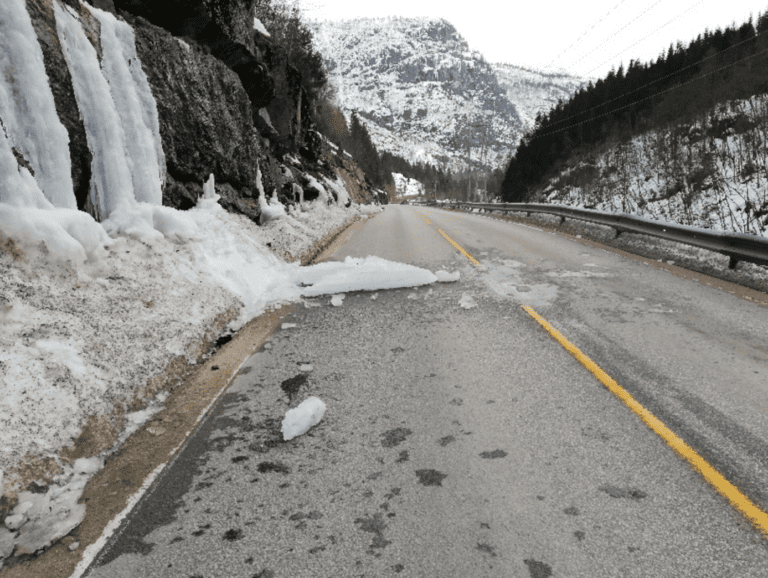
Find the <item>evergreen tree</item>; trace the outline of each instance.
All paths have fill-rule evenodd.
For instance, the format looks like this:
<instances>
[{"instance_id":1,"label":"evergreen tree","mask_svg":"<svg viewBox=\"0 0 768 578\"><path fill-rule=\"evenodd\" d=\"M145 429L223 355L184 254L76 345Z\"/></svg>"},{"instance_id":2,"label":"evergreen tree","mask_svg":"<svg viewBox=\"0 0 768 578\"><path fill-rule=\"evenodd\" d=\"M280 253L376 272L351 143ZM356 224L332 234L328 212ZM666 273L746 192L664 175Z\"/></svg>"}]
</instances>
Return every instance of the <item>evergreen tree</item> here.
<instances>
[{"instance_id":1,"label":"evergreen tree","mask_svg":"<svg viewBox=\"0 0 768 578\"><path fill-rule=\"evenodd\" d=\"M506 169L500 188L505 201L523 201L573 154L610 141L624 141L636 134L687 118L696 118L718 103L768 92L768 79L765 75L768 59L761 51L768 50L768 36L758 36L768 30L768 14L758 14L755 26L751 19L740 26L733 25L713 32L707 29L686 45L680 42L670 45L656 60L645 64L632 59L626 71L623 66L581 89L566 102L558 103L549 113L537 115L534 127L522 140Z\"/></svg>"},{"instance_id":2,"label":"evergreen tree","mask_svg":"<svg viewBox=\"0 0 768 578\"><path fill-rule=\"evenodd\" d=\"M381 188L385 186L386 179L384 177L378 153L373 143L365 126L359 117L357 111L353 111L351 119L350 134L350 146L352 155L361 167L374 186Z\"/></svg>"},{"instance_id":3,"label":"evergreen tree","mask_svg":"<svg viewBox=\"0 0 768 578\"><path fill-rule=\"evenodd\" d=\"M297 3L290 5L288 0L258 0L255 9L255 15L262 22L274 41L285 50L289 64L301 73L301 83L310 101L315 101L318 96L328 82L327 75L321 55L314 49L312 32L302 20L300 11Z\"/></svg>"}]
</instances>

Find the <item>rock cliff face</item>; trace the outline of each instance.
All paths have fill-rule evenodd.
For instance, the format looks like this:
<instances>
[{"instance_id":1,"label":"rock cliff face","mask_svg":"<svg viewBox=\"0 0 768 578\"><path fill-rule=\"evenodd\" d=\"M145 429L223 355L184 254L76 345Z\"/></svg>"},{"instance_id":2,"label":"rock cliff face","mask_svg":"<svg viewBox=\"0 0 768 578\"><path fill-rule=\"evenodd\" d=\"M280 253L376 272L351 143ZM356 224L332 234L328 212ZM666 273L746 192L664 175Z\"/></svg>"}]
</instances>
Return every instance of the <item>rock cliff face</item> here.
<instances>
[{"instance_id":1,"label":"rock cliff face","mask_svg":"<svg viewBox=\"0 0 768 578\"><path fill-rule=\"evenodd\" d=\"M191 208L202 193L202 185L210 172L215 174L218 193L229 210L238 210L253 218L257 217L248 201L259 194L256 185L256 161L265 157L265 152L252 121L252 104L236 73L215 57L195 48L142 18L137 18L134 23L136 48L156 100L167 169L167 180L162 204L181 209Z\"/></svg>"},{"instance_id":2,"label":"rock cliff face","mask_svg":"<svg viewBox=\"0 0 768 578\"><path fill-rule=\"evenodd\" d=\"M358 183L353 198L359 202L370 202L374 197L351 159L339 159L331 148L321 146L322 139L313 138L309 103L301 88L301 74L288 64L284 49L253 28L254 0L94 0L90 5L111 13L134 29L136 53L156 103L165 164L162 204L180 209L192 208L201 194L203 181L213 172L221 204L229 211L239 212L258 222L259 215L257 166L267 195L275 188L284 202L294 202L299 199L304 173L336 179L341 171L346 179ZM25 0L42 53L57 113L68 133L72 180L78 208L99 218L98 209L93 206L93 154L57 29L54 2L64 5L75 15L101 62L103 56L100 22L80 0ZM287 154L298 161L289 172L284 170ZM20 164L27 162L22 155L17 155Z\"/></svg>"}]
</instances>

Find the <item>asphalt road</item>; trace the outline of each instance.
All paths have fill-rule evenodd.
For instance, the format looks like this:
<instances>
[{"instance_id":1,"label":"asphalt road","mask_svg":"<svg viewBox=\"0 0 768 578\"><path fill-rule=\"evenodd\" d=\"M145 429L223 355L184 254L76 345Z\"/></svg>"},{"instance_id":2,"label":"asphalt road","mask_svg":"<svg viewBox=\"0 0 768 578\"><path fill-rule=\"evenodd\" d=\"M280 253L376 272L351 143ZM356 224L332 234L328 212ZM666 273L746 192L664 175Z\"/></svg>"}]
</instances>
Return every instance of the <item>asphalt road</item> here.
<instances>
[{"instance_id":1,"label":"asphalt road","mask_svg":"<svg viewBox=\"0 0 768 578\"><path fill-rule=\"evenodd\" d=\"M358 224L330 258L374 255L431 269L460 270L460 282L413 289L348 294L339 308L325 296L296 311L263 349L254 355L175 462L165 470L86 575L96 577L338 577L355 576L575 578L626 577L768 577L768 540L724 497L520 307L529 305L765 513L768 505L768 308L673 274L647 263L530 227L434 208L392 205L376 217ZM307 434L283 443L279 429L284 412L311 394L327 404L325 419ZM466 310L458 304L466 293L478 304ZM480 265L474 264L439 232L438 227Z\"/></svg>"}]
</instances>

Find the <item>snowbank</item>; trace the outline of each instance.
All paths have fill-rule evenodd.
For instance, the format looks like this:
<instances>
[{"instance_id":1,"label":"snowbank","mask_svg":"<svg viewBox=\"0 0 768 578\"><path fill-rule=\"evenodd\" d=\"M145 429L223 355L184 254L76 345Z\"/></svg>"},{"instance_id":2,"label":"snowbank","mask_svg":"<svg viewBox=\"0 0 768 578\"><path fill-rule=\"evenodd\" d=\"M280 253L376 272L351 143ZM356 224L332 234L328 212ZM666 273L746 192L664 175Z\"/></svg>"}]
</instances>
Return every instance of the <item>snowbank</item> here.
<instances>
[{"instance_id":1,"label":"snowbank","mask_svg":"<svg viewBox=\"0 0 768 578\"><path fill-rule=\"evenodd\" d=\"M87 260L98 261L106 254L105 248L112 243L105 229L88 214L75 209L53 208L40 209L36 208L22 208L0 203L0 232L6 237L15 239L22 247L26 247L30 250L43 246L45 251L50 252L52 260L62 264L71 261L81 264Z\"/></svg>"},{"instance_id":2,"label":"snowbank","mask_svg":"<svg viewBox=\"0 0 768 578\"><path fill-rule=\"evenodd\" d=\"M260 227L245 217L225 212L209 186L195 208L186 212L143 203L117 210L101 225L85 213L63 208L23 209L0 203L0 256L0 383L4 384L0 404L0 477L5 495L14 496L20 479L15 468L24 457L53 458L59 472L46 494L32 499L21 491L18 511L11 512L10 528L0 533L0 559L14 544L18 552L37 549L78 524L83 513L77 501L88 476L59 460L60 449L73 443L89 416L110 416L116 408L123 408L124 426L116 444L95 457L103 459L162 406L166 391L148 386L174 358L181 356L191 363L201 362L199 345L218 316L228 310L234 313L228 328L234 330L275 304L301 301L301 296L425 284L437 279L430 271L371 257L305 267L279 259L266 245L278 225L289 225L304 234L287 245L297 255L353 217L382 211L377 207L327 205L322 202L310 203L301 221L289 215ZM137 398L151 402L148 409L125 413ZM46 525L42 511L56 512L55 524ZM11 252L7 238L15 240ZM42 240L48 251L39 249Z\"/></svg>"}]
</instances>

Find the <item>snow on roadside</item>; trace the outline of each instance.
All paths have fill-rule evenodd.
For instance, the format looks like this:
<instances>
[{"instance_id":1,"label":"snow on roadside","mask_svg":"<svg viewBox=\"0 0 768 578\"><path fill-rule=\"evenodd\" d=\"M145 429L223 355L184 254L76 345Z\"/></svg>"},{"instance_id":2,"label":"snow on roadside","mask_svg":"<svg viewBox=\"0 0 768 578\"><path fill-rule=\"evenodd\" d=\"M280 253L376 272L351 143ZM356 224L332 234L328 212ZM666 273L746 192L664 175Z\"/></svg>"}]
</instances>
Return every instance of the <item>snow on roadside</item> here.
<instances>
[{"instance_id":1,"label":"snow on roadside","mask_svg":"<svg viewBox=\"0 0 768 578\"><path fill-rule=\"evenodd\" d=\"M373 257L302 267L298 262L288 263L274 253L283 250L299 256L329 233L358 216L370 216L382 211L381 207L353 205L346 209L323 198L307 203L300 215L285 215L260 227L245 217L225 212L209 186L195 208L185 212L139 203L119 217L136 228L96 222L87 215L66 209L19 209L0 203L0 381L3 385L0 408L0 491L21 509L11 512L0 534L0 564L11 546L19 553L40 550L78 524L83 510L76 504L90 475L82 462L69 463L58 455L64 447L71 446L89 417L120 420L118 442L95 457L100 465L128 436L161 409L172 383L148 385L175 358L181 356L193 364L203 360L197 344L214 336L206 333L223 312L233 311L228 327L232 332L273 305L301 301L303 297L428 284L438 280L430 271ZM49 459L54 465L50 477L38 481L48 488L31 505L20 484L19 463L29 459ZM32 215L21 229L12 227L19 214ZM81 250L68 253L57 248L62 240ZM47 524L44 512L58 511L56 523ZM146 228L148 210L160 217L149 220L157 228ZM50 228L59 220L65 228Z\"/></svg>"},{"instance_id":2,"label":"snow on roadside","mask_svg":"<svg viewBox=\"0 0 768 578\"><path fill-rule=\"evenodd\" d=\"M184 355L193 363L196 357L187 350L189 344L199 342L217 315L234 307L238 311L229 328L234 331L275 303L300 300L301 267L288 265L265 246L277 234L268 227L261 228L244 216L227 213L212 199L201 199L197 208L175 216L189 219L196 230L196 237L152 236L138 239L131 236L103 237L96 240L108 242L86 262L53 260L60 252L37 248L40 234L52 247L62 237L32 224L23 236L11 227L19 211L0 212L0 231L17 239L0 253L0 376L4 385L0 403L0 469L6 470L28 453L50 456L77 436L86 416L107 414L115 403L127 403L137 388L163 369L175 356ZM289 247L296 255L362 211L356 204L347 210L319 203L300 223L289 215L280 220L303 233ZM42 210L40 220L69 211L67 209ZM11 253L23 254L23 260L15 260ZM99 224L85 223L99 231Z\"/></svg>"}]
</instances>

